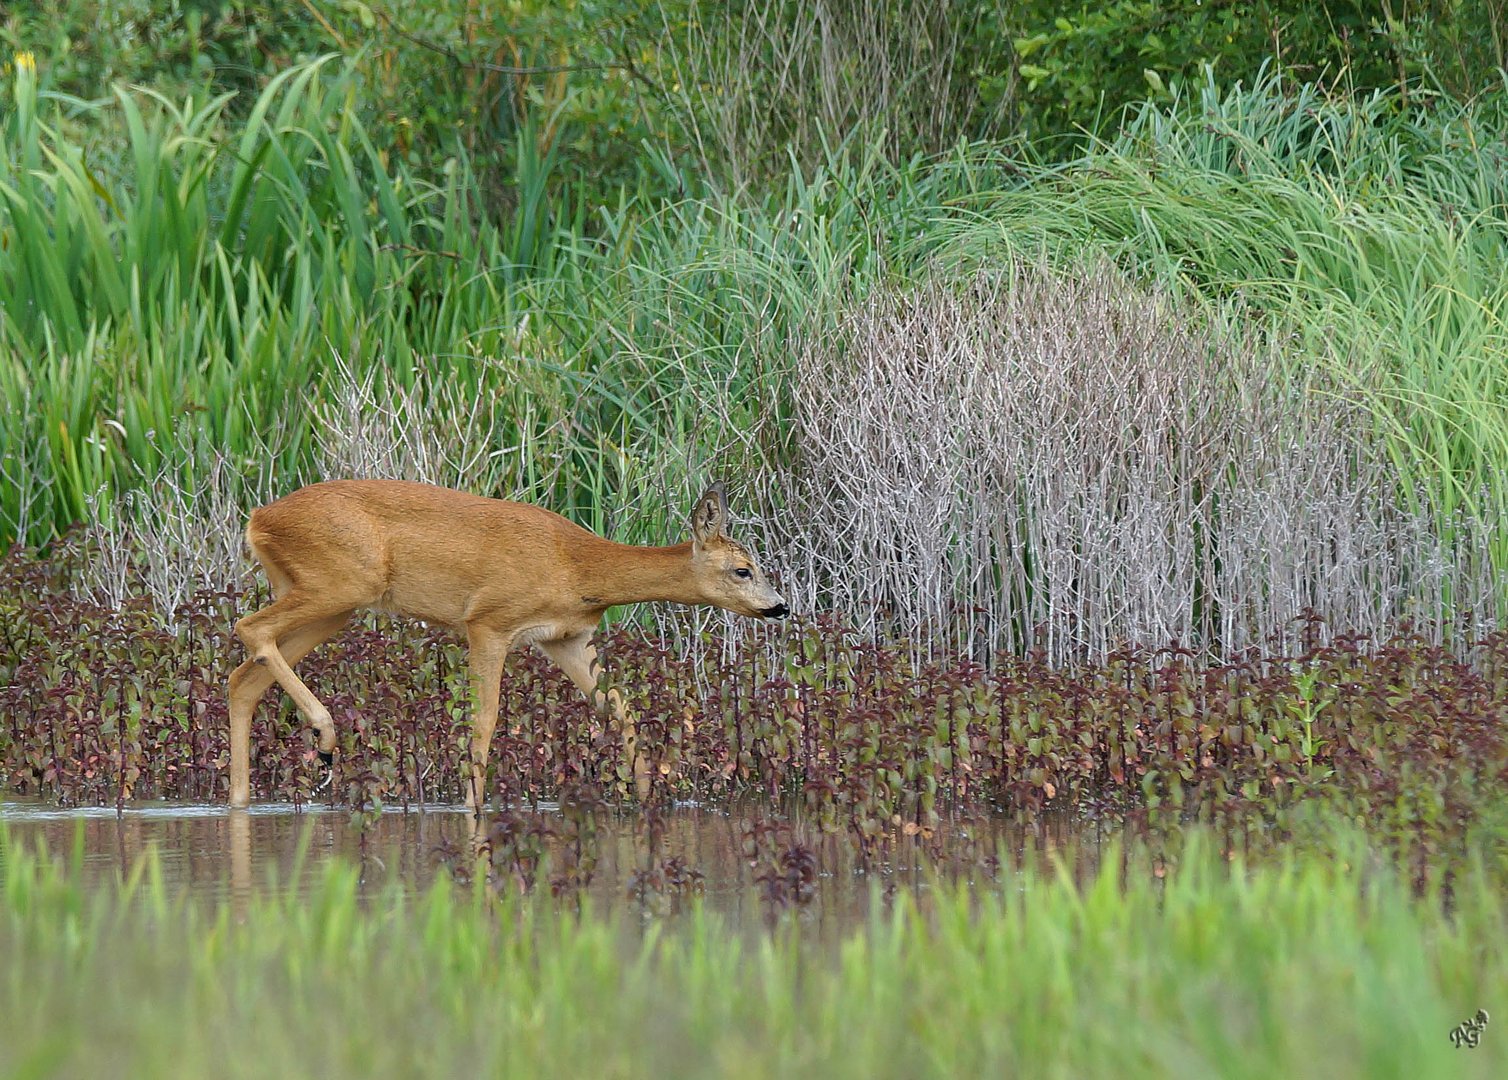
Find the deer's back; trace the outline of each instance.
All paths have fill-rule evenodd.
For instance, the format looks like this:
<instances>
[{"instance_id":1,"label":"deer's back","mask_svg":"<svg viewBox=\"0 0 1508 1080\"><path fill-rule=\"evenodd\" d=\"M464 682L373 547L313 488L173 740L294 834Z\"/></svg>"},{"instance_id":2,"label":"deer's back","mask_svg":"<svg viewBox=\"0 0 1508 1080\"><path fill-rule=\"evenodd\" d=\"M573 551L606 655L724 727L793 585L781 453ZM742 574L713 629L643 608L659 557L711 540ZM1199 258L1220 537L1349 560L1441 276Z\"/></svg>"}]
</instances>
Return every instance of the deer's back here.
<instances>
[{"instance_id":1,"label":"deer's back","mask_svg":"<svg viewBox=\"0 0 1508 1080\"><path fill-rule=\"evenodd\" d=\"M253 512L247 531L248 542L280 594L288 588L319 589L350 608L374 607L462 626L483 605L516 607L519 619L549 607L552 598L570 592L573 547L599 541L594 534L545 509L412 482L381 480L337 480L306 486Z\"/></svg>"}]
</instances>

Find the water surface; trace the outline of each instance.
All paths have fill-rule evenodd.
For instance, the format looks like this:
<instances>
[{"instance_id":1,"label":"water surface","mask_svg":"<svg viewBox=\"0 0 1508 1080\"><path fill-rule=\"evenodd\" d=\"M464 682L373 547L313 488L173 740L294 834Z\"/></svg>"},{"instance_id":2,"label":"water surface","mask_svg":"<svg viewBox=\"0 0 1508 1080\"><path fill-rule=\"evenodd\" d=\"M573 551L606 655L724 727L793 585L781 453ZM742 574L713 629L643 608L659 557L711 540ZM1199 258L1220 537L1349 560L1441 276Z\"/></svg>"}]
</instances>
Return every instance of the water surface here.
<instances>
[{"instance_id":1,"label":"water surface","mask_svg":"<svg viewBox=\"0 0 1508 1080\"><path fill-rule=\"evenodd\" d=\"M639 813L597 812L595 835L581 838L579 847L596 857L581 891L602 911L625 903L672 909L695 893L714 909L737 918L797 908L807 917L844 924L863 916L873 896L907 888L923 893L939 874L987 888L1008 887L1022 859L1059 853L1076 876L1091 875L1114 828L1067 815L1049 815L1030 823L1003 819L949 823L930 838L896 838L864 859L848 834L826 835L810 823L773 817L767 808L720 811L680 805L652 822ZM202 898L244 900L258 891L305 891L331 860L340 856L361 868L359 892L368 898L390 883L415 893L443 873L471 877L476 830L471 816L459 807L385 812L360 824L346 808L268 803L237 812L220 805L140 804L125 808L64 808L36 799L0 798L0 822L11 846L44 846L58 858L77 857L85 885L102 886L119 881L143 853L155 848L166 887ZM574 896L577 838L575 824L553 804L542 804L525 812L487 815L484 833L491 837L493 882L526 882L535 890Z\"/></svg>"}]
</instances>

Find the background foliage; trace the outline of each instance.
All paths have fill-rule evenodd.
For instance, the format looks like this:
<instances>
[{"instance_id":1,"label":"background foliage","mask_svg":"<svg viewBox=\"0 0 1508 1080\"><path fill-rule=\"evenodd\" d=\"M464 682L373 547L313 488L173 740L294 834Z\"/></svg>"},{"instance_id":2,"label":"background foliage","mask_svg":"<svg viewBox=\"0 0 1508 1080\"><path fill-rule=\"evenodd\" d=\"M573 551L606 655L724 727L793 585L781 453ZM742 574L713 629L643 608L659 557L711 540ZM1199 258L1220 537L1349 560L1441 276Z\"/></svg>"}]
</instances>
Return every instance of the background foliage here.
<instances>
[{"instance_id":1,"label":"background foliage","mask_svg":"<svg viewBox=\"0 0 1508 1080\"><path fill-rule=\"evenodd\" d=\"M1078 7L1028 0L1016 6L1015 45L1023 87L1023 117L1035 135L1049 135L1113 123L1121 108L1146 98L1167 101L1177 83L1197 83L1208 66L1221 85L1247 81L1263 63L1273 64L1295 79L1339 85L1361 95L1379 89L1436 89L1462 99L1493 87L1508 41L1508 7L1499 0L1428 0L1422 3L1355 0L1235 0L1128 0Z\"/></svg>"},{"instance_id":2,"label":"background foliage","mask_svg":"<svg viewBox=\"0 0 1508 1080\"><path fill-rule=\"evenodd\" d=\"M962 635L982 650L1048 639L1058 658L1170 633L1228 649L1277 631L1306 608L1367 632L1413 614L1471 638L1495 622L1508 555L1496 526L1507 506L1508 245L1501 5L1492 0L1417 5L1126 3L1075 13L1032 3L872 0L851 3L531 2L110 4L54 0L10 5L0 27L9 55L0 107L0 540L43 544L86 522L100 552L133 552L162 611L196 588L240 583L238 527L247 507L319 475L409 475L542 502L627 541L674 539L691 490L720 475L807 606L868 604L914 630L983 611ZM1020 462L1054 459L1068 427L1013 413L995 444L939 406L912 416L900 456L883 390L855 399L847 372L905 354L916 387L963 386L981 416L1016 398L989 372L1034 370L1035 356L1071 356L1075 378L1041 387L1044 415L1071 417L1087 387L1115 387L1105 424L1144 435L1078 488L1018 482ZM1190 411L1256 394L1261 409L1230 409L1217 466ZM1172 364L1209 392L1191 398L1131 391ZM1166 549L1176 594L1152 595L1139 552ZM1026 281L1043 283L1016 315L976 302ZM123 599L125 556L94 569L94 594ZM1297 514L1284 486L1334 502L1324 513ZM871 410L858 429L830 423L848 404ZM879 473L835 479L851 461L872 462ZM1083 315L1108 295L1103 321Z\"/></svg>"},{"instance_id":3,"label":"background foliage","mask_svg":"<svg viewBox=\"0 0 1508 1080\"><path fill-rule=\"evenodd\" d=\"M352 58L360 71L359 108L380 146L412 163L434 166L460 151L508 176L520 128L561 159L560 180L587 184L598 201L654 172L652 157L696 170L703 181L769 181L785 172L787 141L801 159L864 128L884 128L883 141L897 160L966 139L1016 134L1043 141L1047 153L1069 154L1075 132L1114 130L1122 108L1201 80L1208 65L1220 85L1248 82L1268 63L1295 79L1334 84L1361 95L1380 89L1439 91L1462 100L1496 87L1508 40L1508 9L1502 0L1321 0L1127 0L1075 8L1039 0L858 0L756 4L748 0L433 0L405 5L375 0L110 0L22 0L7 6L0 44L42 56L50 90L89 100L107 97L116 82L151 87L174 99L234 92L244 113L258 88L281 69L331 51ZM730 132L725 125L746 99L770 115Z\"/></svg>"}]
</instances>

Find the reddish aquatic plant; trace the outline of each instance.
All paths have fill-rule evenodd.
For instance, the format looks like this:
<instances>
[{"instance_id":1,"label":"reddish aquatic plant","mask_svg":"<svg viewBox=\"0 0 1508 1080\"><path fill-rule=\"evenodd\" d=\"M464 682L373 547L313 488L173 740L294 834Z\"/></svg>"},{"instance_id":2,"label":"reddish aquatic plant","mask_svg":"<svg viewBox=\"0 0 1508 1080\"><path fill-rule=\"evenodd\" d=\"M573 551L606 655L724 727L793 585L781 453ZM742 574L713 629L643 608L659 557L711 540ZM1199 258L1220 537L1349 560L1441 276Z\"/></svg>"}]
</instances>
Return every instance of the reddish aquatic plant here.
<instances>
[{"instance_id":1,"label":"reddish aquatic plant","mask_svg":"<svg viewBox=\"0 0 1508 1080\"><path fill-rule=\"evenodd\" d=\"M608 677L628 697L651 774L649 809L688 799L712 807L750 799L791 810L828 835L848 835L866 859L900 836L923 842L949 817L1051 808L1214 816L1263 813L1323 794L1398 834L1459 833L1508 786L1508 634L1447 650L1409 625L1382 642L1329 634L1308 618L1288 636L1299 648L1210 658L1175 643L1159 650L1122 649L1097 662L1054 667L1040 651L999 656L988 666L963 658L921 659L914 642L876 642L828 615L727 640L709 632L691 653L621 627L603 636ZM75 596L58 561L13 557L0 564L0 788L77 804L113 805L140 798L215 801L226 797L226 676L241 655L228 630L245 599L222 593L197 594L166 627L141 603L107 611ZM327 786L312 738L288 703L259 709L253 731L252 785L258 799L329 800L361 809L457 802L468 733L462 642L432 627L378 618L357 624L299 667L337 719L342 738L334 780ZM492 756L494 804L521 806L544 800L633 801L633 776L612 723L594 715L551 664L527 651L509 658ZM502 837L514 875L538 877L519 841ZM571 869L556 868L563 889L592 870L583 847ZM787 894L800 861L766 866Z\"/></svg>"}]
</instances>

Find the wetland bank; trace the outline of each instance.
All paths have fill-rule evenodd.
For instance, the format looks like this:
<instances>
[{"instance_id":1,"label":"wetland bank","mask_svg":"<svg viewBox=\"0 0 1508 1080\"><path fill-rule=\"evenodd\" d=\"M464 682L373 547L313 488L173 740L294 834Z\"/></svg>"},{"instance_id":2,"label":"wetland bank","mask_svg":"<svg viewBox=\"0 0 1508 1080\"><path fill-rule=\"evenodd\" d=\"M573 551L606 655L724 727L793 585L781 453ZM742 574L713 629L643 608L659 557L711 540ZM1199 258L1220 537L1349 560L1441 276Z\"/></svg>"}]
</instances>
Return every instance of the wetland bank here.
<instances>
[{"instance_id":1,"label":"wetland bank","mask_svg":"<svg viewBox=\"0 0 1508 1080\"><path fill-rule=\"evenodd\" d=\"M0 1074L24 1076L740 1075L1495 1076L1507 1073L1508 549L1508 252L1502 14L1493 0L1407 6L1382 26L1349 4L1128 4L1081 17L1053 5L936 0L813 5L680 0L379 5L253 0L191 12L21 0L0 25L0 684ZM795 615L779 628L650 608L612 612L598 637L606 678L636 716L650 783L640 791L617 728L532 650L508 658L481 837L457 810L470 736L464 641L417 622L362 616L297 669L334 717L340 747L328 786L314 737L276 692L255 714L246 813L228 812L226 679L245 658L230 626L270 598L241 549L249 511L310 482L337 477L409 479L537 504L627 545L680 540L696 493L725 482L734 525Z\"/></svg>"}]
</instances>

